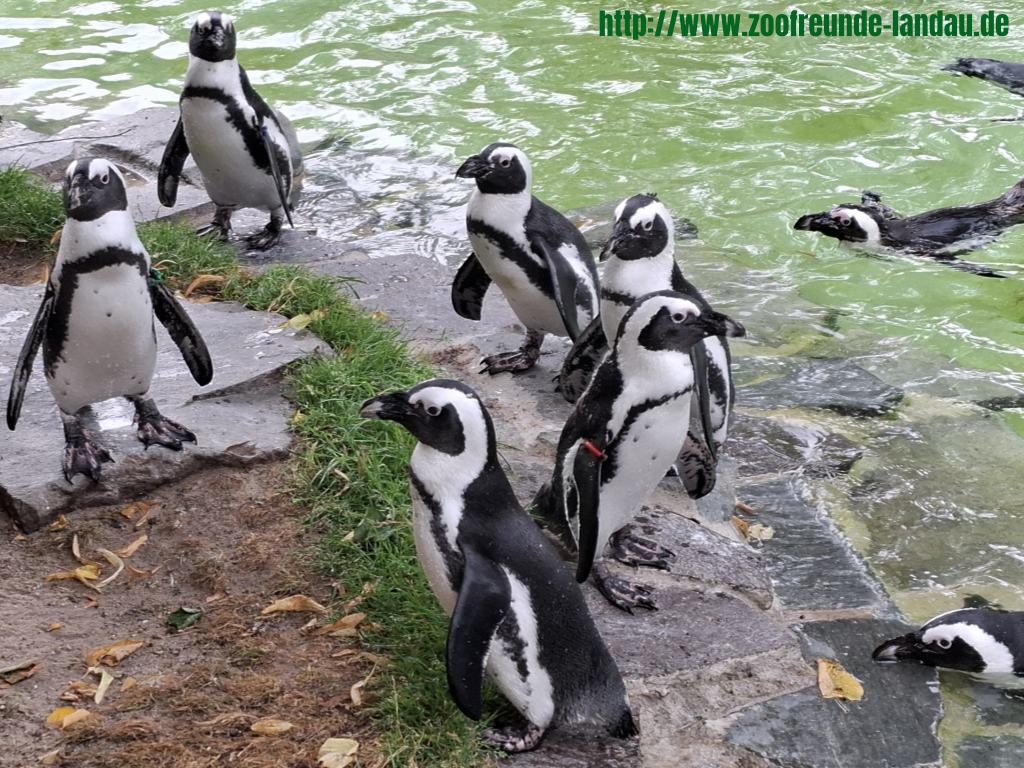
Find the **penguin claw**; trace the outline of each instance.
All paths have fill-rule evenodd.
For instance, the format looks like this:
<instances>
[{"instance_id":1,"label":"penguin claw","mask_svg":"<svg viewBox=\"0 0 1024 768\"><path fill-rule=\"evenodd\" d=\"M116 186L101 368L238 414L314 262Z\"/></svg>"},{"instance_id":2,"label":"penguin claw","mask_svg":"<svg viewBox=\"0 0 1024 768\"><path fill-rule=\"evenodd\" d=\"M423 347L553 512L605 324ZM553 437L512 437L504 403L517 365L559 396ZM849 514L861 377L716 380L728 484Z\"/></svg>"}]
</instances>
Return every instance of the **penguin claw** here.
<instances>
[{"instance_id":1,"label":"penguin claw","mask_svg":"<svg viewBox=\"0 0 1024 768\"><path fill-rule=\"evenodd\" d=\"M137 434L138 438L144 445L146 449L155 444L177 451L181 450L183 441L196 443L197 439L193 432L174 421L158 415L156 419L149 419L144 422L140 422Z\"/></svg>"},{"instance_id":2,"label":"penguin claw","mask_svg":"<svg viewBox=\"0 0 1024 768\"><path fill-rule=\"evenodd\" d=\"M75 474L83 474L92 480L95 485L100 481L102 464L114 461L107 450L101 445L84 437L80 439L66 441L63 458L63 474L68 483L72 483Z\"/></svg>"},{"instance_id":3,"label":"penguin claw","mask_svg":"<svg viewBox=\"0 0 1024 768\"><path fill-rule=\"evenodd\" d=\"M537 747L547 729L526 721L499 729L488 729L483 732L481 738L487 743L507 753L515 753L529 751Z\"/></svg>"},{"instance_id":4,"label":"penguin claw","mask_svg":"<svg viewBox=\"0 0 1024 768\"><path fill-rule=\"evenodd\" d=\"M195 230L197 237L204 238L213 235L217 239L224 241L228 241L230 232L230 227L226 228L217 222L211 222L210 224L200 227Z\"/></svg>"},{"instance_id":5,"label":"penguin claw","mask_svg":"<svg viewBox=\"0 0 1024 768\"><path fill-rule=\"evenodd\" d=\"M279 217L273 217L262 231L244 238L244 241L247 248L253 250L266 250L275 245L280 241L282 233L282 223Z\"/></svg>"},{"instance_id":6,"label":"penguin claw","mask_svg":"<svg viewBox=\"0 0 1024 768\"><path fill-rule=\"evenodd\" d=\"M627 528L614 533L609 542L613 556L623 564L635 567L650 567L666 571L670 570L669 558L675 557L675 553L652 540L635 534Z\"/></svg>"},{"instance_id":7,"label":"penguin claw","mask_svg":"<svg viewBox=\"0 0 1024 768\"><path fill-rule=\"evenodd\" d=\"M517 373L527 371L535 365L540 353L539 349L535 350L521 348L512 352L500 353L484 358L480 363L484 366L479 373L488 373L492 375L505 372Z\"/></svg>"},{"instance_id":8,"label":"penguin claw","mask_svg":"<svg viewBox=\"0 0 1024 768\"><path fill-rule=\"evenodd\" d=\"M593 572L594 583L605 598L614 606L632 615L634 614L633 608L641 608L658 611L656 604L647 596L653 592L652 588L645 585L630 582L612 576L596 566Z\"/></svg>"}]
</instances>

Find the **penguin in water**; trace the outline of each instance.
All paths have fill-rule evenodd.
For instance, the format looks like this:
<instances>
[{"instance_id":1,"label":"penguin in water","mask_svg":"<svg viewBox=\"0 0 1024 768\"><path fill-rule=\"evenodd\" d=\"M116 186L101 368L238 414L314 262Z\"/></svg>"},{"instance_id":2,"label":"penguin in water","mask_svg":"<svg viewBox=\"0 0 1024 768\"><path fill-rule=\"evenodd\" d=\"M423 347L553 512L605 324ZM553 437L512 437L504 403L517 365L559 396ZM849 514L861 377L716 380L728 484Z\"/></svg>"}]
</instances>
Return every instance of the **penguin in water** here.
<instances>
[{"instance_id":1,"label":"penguin in water","mask_svg":"<svg viewBox=\"0 0 1024 768\"><path fill-rule=\"evenodd\" d=\"M733 334L739 329L732 319L701 306L691 296L671 291L658 291L639 298L621 321L612 351L601 363L590 384L571 413L560 436L552 480L538 491L533 507L570 550L578 550L577 581L584 582L593 571L596 585L612 604L631 613L634 607L654 608L647 588L612 577L595 562L610 539L613 555L623 563L667 569L671 552L651 541L624 531L680 453L688 431L694 376L690 353L706 337Z\"/></svg>"},{"instance_id":2,"label":"penguin in water","mask_svg":"<svg viewBox=\"0 0 1024 768\"><path fill-rule=\"evenodd\" d=\"M670 211L652 193L628 198L616 207L613 229L600 257L605 264L602 278L600 315L581 333L566 358L559 377L559 389L569 402L576 402L591 379L594 370L607 353L610 339L614 339L623 316L641 296L654 291L671 290L686 295L706 313L713 309L699 291L684 277L674 256L674 226ZM697 379L690 414L702 418L703 436L690 432L675 468L691 498L702 498L714 489L717 454L728 434L728 421L736 397L731 374L731 359L726 335L708 337L693 347L691 357ZM746 331L734 320L729 333L742 337Z\"/></svg>"},{"instance_id":3,"label":"penguin in water","mask_svg":"<svg viewBox=\"0 0 1024 768\"><path fill-rule=\"evenodd\" d=\"M988 277L1007 277L985 267L955 258L959 254L978 248L981 242L993 240L1008 228L1024 222L1024 180L1021 180L1000 197L983 203L939 209L908 217L900 217L890 207L882 205L878 194L865 192L861 203L836 206L829 211L800 217L794 225L795 230L816 231L851 245L877 249L884 248L933 259L961 271Z\"/></svg>"},{"instance_id":4,"label":"penguin in water","mask_svg":"<svg viewBox=\"0 0 1024 768\"><path fill-rule=\"evenodd\" d=\"M1024 64L1007 62L993 59L975 58L958 58L955 63L946 65L941 69L961 75L977 78L991 82L1008 90L1014 94L1024 96Z\"/></svg>"},{"instance_id":5,"label":"penguin in water","mask_svg":"<svg viewBox=\"0 0 1024 768\"><path fill-rule=\"evenodd\" d=\"M264 230L245 239L247 247L262 251L279 242L285 217L292 224L290 198L294 181L302 171L302 156L295 130L286 116L270 108L250 84L247 74L235 58L236 34L231 17L216 11L199 13L192 28L189 42L190 60L180 101L180 116L164 152L158 175L158 197L163 206L175 205L179 180L187 157L191 153L203 177L205 189L217 207L213 222L199 231L200 236L215 233L226 240L230 232L232 212L241 208L258 208L270 211L271 218Z\"/></svg>"},{"instance_id":6,"label":"penguin in water","mask_svg":"<svg viewBox=\"0 0 1024 768\"><path fill-rule=\"evenodd\" d=\"M884 642L873 651L872 658L878 662L916 661L928 666L949 668L973 673L1013 675L1024 678L1024 612L1005 612L981 608L964 608L937 615L915 631Z\"/></svg>"},{"instance_id":7,"label":"penguin in water","mask_svg":"<svg viewBox=\"0 0 1024 768\"><path fill-rule=\"evenodd\" d=\"M492 419L473 390L457 381L439 379L424 382L407 391L376 397L361 406L361 417L396 421L419 440L410 460L410 483L413 500L413 528L418 557L435 595L451 619L446 652L448 685L454 700L462 712L475 721L481 719L481 692L485 670L525 720L508 728L484 732L485 740L508 753L534 749L550 726L584 722L604 725L616 737L625 738L638 734L620 673L596 629L581 592L557 552L520 505L498 460Z\"/></svg>"},{"instance_id":8,"label":"penguin in water","mask_svg":"<svg viewBox=\"0 0 1024 768\"><path fill-rule=\"evenodd\" d=\"M154 374L157 352L154 316L165 326L198 384L205 385L212 379L213 368L205 342L189 317L151 267L149 255L138 238L128 207L125 179L115 165L101 158L86 158L72 162L65 175L63 196L66 216L57 257L45 289L44 296L16 364L7 407L7 424L14 431L37 350L42 346L45 378L61 412L66 442L63 457L63 474L69 482L80 472L98 483L102 463L112 461L109 452L86 434L78 415L87 405L124 395L135 406L138 437L147 448L155 443L179 451L183 441L197 442L193 432L160 414L152 399L146 396Z\"/></svg>"},{"instance_id":9,"label":"penguin in water","mask_svg":"<svg viewBox=\"0 0 1024 768\"><path fill-rule=\"evenodd\" d=\"M491 374L526 371L536 363L545 334L550 333L575 340L581 330L597 315L599 282L595 262L583 234L562 215L532 195L532 167L525 153L509 143L493 143L466 160L456 173L457 177L477 180L467 208L467 227L473 252L459 270L451 287L454 311L466 319L479 320L484 296L492 281L498 285L527 332L524 344L517 351L493 355L483 360L483 371Z\"/></svg>"}]
</instances>

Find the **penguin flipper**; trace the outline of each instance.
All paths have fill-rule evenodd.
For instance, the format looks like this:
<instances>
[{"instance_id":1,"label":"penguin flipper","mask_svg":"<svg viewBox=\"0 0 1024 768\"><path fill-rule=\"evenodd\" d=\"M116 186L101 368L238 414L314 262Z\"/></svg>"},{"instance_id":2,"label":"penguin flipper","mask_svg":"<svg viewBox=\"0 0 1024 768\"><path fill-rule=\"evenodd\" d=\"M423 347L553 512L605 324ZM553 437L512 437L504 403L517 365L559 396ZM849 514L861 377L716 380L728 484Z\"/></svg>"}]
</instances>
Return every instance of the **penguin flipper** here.
<instances>
[{"instance_id":1,"label":"penguin flipper","mask_svg":"<svg viewBox=\"0 0 1024 768\"><path fill-rule=\"evenodd\" d=\"M609 347L608 339L605 335L600 315L597 315L591 322L578 336L564 361L558 377L558 390L568 402L575 403L586 389L601 361L605 356Z\"/></svg>"},{"instance_id":2,"label":"penguin flipper","mask_svg":"<svg viewBox=\"0 0 1024 768\"><path fill-rule=\"evenodd\" d=\"M458 271L452 285L451 295L453 307L458 315L467 319L479 321L481 317L481 313L484 296L492 281L475 254L471 254Z\"/></svg>"},{"instance_id":3,"label":"penguin flipper","mask_svg":"<svg viewBox=\"0 0 1024 768\"><path fill-rule=\"evenodd\" d=\"M158 172L158 198L162 206L173 207L176 202L179 180L185 163L190 153L181 118L179 114L179 118L165 149Z\"/></svg>"},{"instance_id":4,"label":"penguin flipper","mask_svg":"<svg viewBox=\"0 0 1024 768\"><path fill-rule=\"evenodd\" d=\"M10 430L14 430L18 421L26 387L32 371L33 363L46 332L55 299L55 291L48 281L44 296L22 348L14 370L15 374L12 380L7 407L7 423Z\"/></svg>"},{"instance_id":5,"label":"penguin flipper","mask_svg":"<svg viewBox=\"0 0 1024 768\"><path fill-rule=\"evenodd\" d=\"M578 583L584 583L589 576L596 557L599 533L600 506L601 463L604 459L604 441L585 441L580 446L576 453L573 470L573 481L576 488L579 526L579 549L576 578Z\"/></svg>"},{"instance_id":6,"label":"penguin flipper","mask_svg":"<svg viewBox=\"0 0 1024 768\"><path fill-rule=\"evenodd\" d=\"M492 638L509 610L511 601L511 588L507 577L499 565L471 549L463 547L465 561L462 583L450 624L446 647L447 675L450 692L457 706L469 719L480 720L482 713L482 690L487 656Z\"/></svg>"},{"instance_id":7,"label":"penguin flipper","mask_svg":"<svg viewBox=\"0 0 1024 768\"><path fill-rule=\"evenodd\" d=\"M546 262L552 282L554 300L568 335L574 342L580 334L576 295L578 279L577 274L566 257L559 251L551 248L543 238L535 236L530 239L531 248Z\"/></svg>"},{"instance_id":8,"label":"penguin flipper","mask_svg":"<svg viewBox=\"0 0 1024 768\"><path fill-rule=\"evenodd\" d=\"M167 330L171 338L179 349L195 381L202 386L209 383L213 376L213 367L209 351L200 333L187 313L165 285L154 274L155 270L151 270L150 293L155 316Z\"/></svg>"},{"instance_id":9,"label":"penguin flipper","mask_svg":"<svg viewBox=\"0 0 1024 768\"><path fill-rule=\"evenodd\" d=\"M690 358L694 374L694 384L699 413L699 417L710 459L713 464L717 462L717 449L714 439L714 429L711 413L711 396L708 371L708 357L707 350L703 341L691 347Z\"/></svg>"},{"instance_id":10,"label":"penguin flipper","mask_svg":"<svg viewBox=\"0 0 1024 768\"><path fill-rule=\"evenodd\" d=\"M671 289L676 292L684 294L694 300L699 306L702 312L711 309L710 305L695 286L685 278L677 262L673 262L671 281Z\"/></svg>"}]
</instances>

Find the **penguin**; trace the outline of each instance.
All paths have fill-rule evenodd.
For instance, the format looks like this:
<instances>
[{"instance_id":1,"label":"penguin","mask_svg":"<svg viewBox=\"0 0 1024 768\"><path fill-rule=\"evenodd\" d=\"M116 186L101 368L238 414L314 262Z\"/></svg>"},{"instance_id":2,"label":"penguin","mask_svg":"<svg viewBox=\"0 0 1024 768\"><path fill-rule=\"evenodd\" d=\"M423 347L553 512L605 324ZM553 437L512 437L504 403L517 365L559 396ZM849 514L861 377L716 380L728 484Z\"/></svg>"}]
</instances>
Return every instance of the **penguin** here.
<instances>
[{"instance_id":1,"label":"penguin","mask_svg":"<svg viewBox=\"0 0 1024 768\"><path fill-rule=\"evenodd\" d=\"M703 338L733 334L739 329L732 319L702 306L688 295L672 291L656 291L637 299L620 323L612 351L600 364L588 388L577 402L560 435L553 478L538 491L533 508L561 538L567 549L579 551L576 579L583 583L594 570L595 584L612 604L632 614L634 607L655 608L648 589L613 577L593 563L611 539L613 556L625 563L667 569L671 551L623 531L676 459L687 437L694 378L690 352Z\"/></svg>"},{"instance_id":2,"label":"penguin","mask_svg":"<svg viewBox=\"0 0 1024 768\"><path fill-rule=\"evenodd\" d=\"M559 389L568 402L575 402L589 382L596 366L608 351L609 339L614 339L623 317L638 298L653 291L670 290L687 295L706 313L713 309L697 288L684 277L674 256L674 224L670 212L654 194L642 194L625 199L616 208L612 232L600 255L604 268L601 285L601 309L599 317L586 328L567 355L559 376ZM731 373L731 360L727 337L708 337L693 347L692 362L699 373L690 414L700 416L704 434L690 433L676 466L676 471L690 496L697 499L712 492L715 482L714 469L718 451L727 439L729 417L736 398ZM732 334L745 335L741 325L733 320Z\"/></svg>"},{"instance_id":3,"label":"penguin","mask_svg":"<svg viewBox=\"0 0 1024 768\"><path fill-rule=\"evenodd\" d=\"M928 666L949 668L974 673L1012 675L1024 678L1024 612L1005 612L981 608L963 608L935 616L917 630L884 642L873 651L872 658L878 662L916 661Z\"/></svg>"},{"instance_id":4,"label":"penguin","mask_svg":"<svg viewBox=\"0 0 1024 768\"><path fill-rule=\"evenodd\" d=\"M85 432L78 414L88 405L122 395L135 407L138 439L147 447L157 444L179 451L183 441L197 442L193 432L162 415L147 394L153 377L157 355L154 315L163 324L178 347L194 379L203 386L212 380L213 370L208 348L188 315L151 267L150 257L137 235L134 220L129 212L125 180L118 168L107 160L93 157L72 161L65 174L62 194L66 216L56 260L50 273L42 301L17 361L7 403L7 425L13 431L18 421L26 387L38 349L42 346L45 378L61 412L66 443L63 455L63 473L68 482L80 473L99 483L101 465L112 460L108 451Z\"/></svg>"},{"instance_id":5,"label":"penguin","mask_svg":"<svg viewBox=\"0 0 1024 768\"><path fill-rule=\"evenodd\" d=\"M413 500L413 528L418 557L435 596L451 619L446 647L447 677L451 695L462 712L475 721L482 717L481 691L485 670L523 718L521 723L484 733L484 740L508 753L534 749L550 726L586 722L605 726L613 736L627 738L638 733L620 673L595 626L578 585L552 545L520 505L498 460L495 433L489 413L471 388L454 380L436 379L420 383L408 391L371 398L360 408L361 417L396 421L419 440L410 460L410 483Z\"/></svg>"},{"instance_id":6,"label":"penguin","mask_svg":"<svg viewBox=\"0 0 1024 768\"><path fill-rule=\"evenodd\" d=\"M955 63L946 65L942 69L957 74L977 78L991 82L1008 90L1014 94L1024 96L1024 64L1007 62L992 59L976 58L958 58Z\"/></svg>"},{"instance_id":7,"label":"penguin","mask_svg":"<svg viewBox=\"0 0 1024 768\"><path fill-rule=\"evenodd\" d=\"M484 295L492 281L499 286L527 333L521 349L484 358L482 372L492 373L528 371L538 360L544 336L549 333L575 340L579 333L598 313L599 280L593 256L581 232L559 213L532 195L532 167L525 153L510 143L490 143L480 154L469 157L456 172L457 177L475 179L476 185L467 207L467 227L473 254L460 267L452 285L452 303L457 314L468 319L479 320Z\"/></svg>"},{"instance_id":8,"label":"penguin","mask_svg":"<svg viewBox=\"0 0 1024 768\"><path fill-rule=\"evenodd\" d=\"M890 208L881 204L878 194L865 192L861 204L838 205L829 211L800 217L793 226L797 230L816 231L855 246L892 249L903 253L930 258L956 269L981 276L1002 278L1007 276L982 266L954 258L959 254L976 249L980 242L994 239L1007 229L1024 221L1024 180L1021 180L1000 197L983 203L939 209L908 217L900 217Z\"/></svg>"},{"instance_id":9,"label":"penguin","mask_svg":"<svg viewBox=\"0 0 1024 768\"><path fill-rule=\"evenodd\" d=\"M264 230L245 239L247 247L262 251L278 243L285 217L292 226L290 198L295 180L302 171L302 156L295 130L286 116L270 108L249 83L248 76L235 57L236 35L231 16L215 11L199 13L192 28L189 42L190 60L180 101L180 116L165 149L158 174L158 196L161 204L168 207L175 205L179 180L187 157L191 153L201 173L207 193L217 207L211 224L199 230L200 235L216 234L226 240L231 230L231 213L241 208L258 208L270 211L271 218Z\"/></svg>"}]
</instances>

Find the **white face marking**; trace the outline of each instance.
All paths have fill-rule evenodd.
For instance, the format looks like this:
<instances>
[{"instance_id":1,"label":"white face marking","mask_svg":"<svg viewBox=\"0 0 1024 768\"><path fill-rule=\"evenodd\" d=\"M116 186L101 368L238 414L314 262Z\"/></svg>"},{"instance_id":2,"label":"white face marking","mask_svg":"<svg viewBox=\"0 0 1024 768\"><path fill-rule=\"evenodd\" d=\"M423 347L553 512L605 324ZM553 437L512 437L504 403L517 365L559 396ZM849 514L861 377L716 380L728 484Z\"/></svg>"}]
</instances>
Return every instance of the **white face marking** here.
<instances>
[{"instance_id":1,"label":"white face marking","mask_svg":"<svg viewBox=\"0 0 1024 768\"><path fill-rule=\"evenodd\" d=\"M664 204L659 201L654 201L635 212L629 221L630 228L635 229L639 226L648 231L652 229L656 219L660 217L665 224L668 232L668 241L671 247L674 237L674 226L672 218ZM616 221L621 217L621 210L616 211Z\"/></svg>"},{"instance_id":2,"label":"white face marking","mask_svg":"<svg viewBox=\"0 0 1024 768\"><path fill-rule=\"evenodd\" d=\"M208 12L202 12L196 17L195 26L203 30L209 30L212 26L212 20Z\"/></svg>"},{"instance_id":3,"label":"white face marking","mask_svg":"<svg viewBox=\"0 0 1024 768\"><path fill-rule=\"evenodd\" d=\"M979 654L985 664L984 673L1003 674L1012 674L1014 670L1013 656L1009 649L987 632L976 625L963 622L949 624L942 624L926 630L922 633L922 642L935 645L939 649L948 649L957 637L961 638Z\"/></svg>"},{"instance_id":4,"label":"white face marking","mask_svg":"<svg viewBox=\"0 0 1024 768\"><path fill-rule=\"evenodd\" d=\"M865 244L874 245L879 244L880 238L880 230L878 224L870 215L863 211L847 208L837 208L830 213L831 217L841 222L854 220L866 234Z\"/></svg>"},{"instance_id":5,"label":"white face marking","mask_svg":"<svg viewBox=\"0 0 1024 768\"><path fill-rule=\"evenodd\" d=\"M524 152L518 148L513 146L496 148L490 155L489 161L500 167L506 167L511 164L512 158L517 158L525 171L526 179L526 187L525 192L527 195L531 194L532 186L532 166L528 158Z\"/></svg>"}]
</instances>

